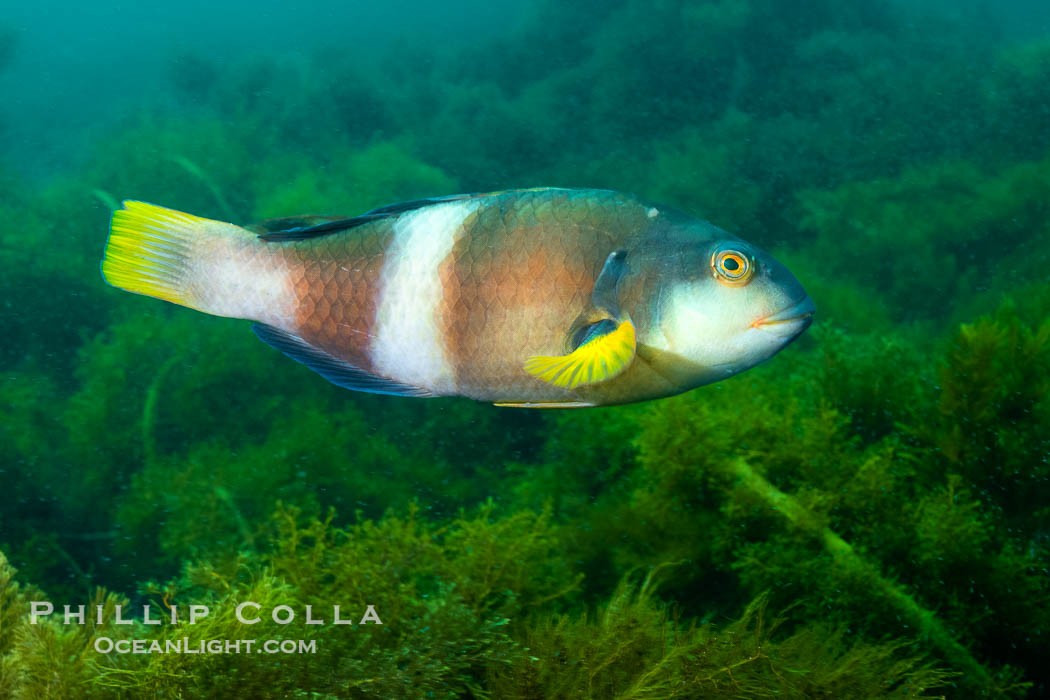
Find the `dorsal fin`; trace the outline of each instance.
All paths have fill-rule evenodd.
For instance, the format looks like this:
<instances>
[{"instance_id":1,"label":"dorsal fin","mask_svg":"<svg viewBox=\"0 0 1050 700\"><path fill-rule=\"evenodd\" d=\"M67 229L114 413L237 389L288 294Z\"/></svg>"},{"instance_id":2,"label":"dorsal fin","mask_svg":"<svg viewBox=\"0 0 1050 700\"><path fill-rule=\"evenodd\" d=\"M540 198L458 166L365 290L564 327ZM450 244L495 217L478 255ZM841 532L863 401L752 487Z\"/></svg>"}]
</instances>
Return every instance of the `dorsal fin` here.
<instances>
[{"instance_id":1,"label":"dorsal fin","mask_svg":"<svg viewBox=\"0 0 1050 700\"><path fill-rule=\"evenodd\" d=\"M273 242L305 240L348 230L376 220L393 217L405 212L444 202L473 198L480 195L472 194L465 194L414 200L386 205L369 211L359 216L345 218L333 217L291 217L287 219L270 220L257 225L265 229L259 236L263 240ZM276 229L267 224L280 224L286 221L289 225Z\"/></svg>"},{"instance_id":2,"label":"dorsal fin","mask_svg":"<svg viewBox=\"0 0 1050 700\"><path fill-rule=\"evenodd\" d=\"M244 228L260 236L300 228L306 228L345 218L338 216L303 215L287 217L267 219L245 226Z\"/></svg>"},{"instance_id":3,"label":"dorsal fin","mask_svg":"<svg viewBox=\"0 0 1050 700\"><path fill-rule=\"evenodd\" d=\"M271 242L296 241L310 239L351 229L377 219L385 218L390 215L382 214L376 215L367 214L349 218L337 218L307 226L298 226L275 231L269 230L259 235L260 240Z\"/></svg>"},{"instance_id":4,"label":"dorsal fin","mask_svg":"<svg viewBox=\"0 0 1050 700\"><path fill-rule=\"evenodd\" d=\"M484 193L470 193L412 200L385 205L371 210L361 215L353 217L323 217L319 216L291 217L284 219L271 219L247 228L259 233L259 238L265 241L274 242L305 240L348 230L370 222L399 215L406 212L446 202L514 193L533 192L563 188L523 188Z\"/></svg>"}]
</instances>

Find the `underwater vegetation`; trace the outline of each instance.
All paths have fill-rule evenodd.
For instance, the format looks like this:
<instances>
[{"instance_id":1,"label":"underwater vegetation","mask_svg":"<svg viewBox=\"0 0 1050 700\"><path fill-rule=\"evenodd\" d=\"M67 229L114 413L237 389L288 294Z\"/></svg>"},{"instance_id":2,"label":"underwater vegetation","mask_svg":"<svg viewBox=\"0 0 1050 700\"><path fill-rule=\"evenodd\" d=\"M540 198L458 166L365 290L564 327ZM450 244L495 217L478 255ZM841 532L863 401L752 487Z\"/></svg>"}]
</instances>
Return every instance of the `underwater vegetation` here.
<instances>
[{"instance_id":1,"label":"underwater vegetation","mask_svg":"<svg viewBox=\"0 0 1050 700\"><path fill-rule=\"evenodd\" d=\"M20 176L17 159L0 156L0 215L17 226L0 227L0 356L0 698L279 697L655 698L678 697L1046 697L1050 691L1050 188L1050 41L1008 42L968 24L872 2L814 2L804 15L774 1L618 2L535 4L511 38L434 50L408 42L366 62L322 48L305 64L266 54L227 65L193 53L172 55L166 75L173 103L142 103L58 171L33 181ZM112 290L99 279L98 264L111 210L126 196L240 223L293 214L351 214L401 199L532 185L612 187L680 207L769 249L797 275L819 307L815 326L775 362L728 381L655 403L573 412L514 412L464 400L409 400L341 391L258 343L245 323L213 318ZM114 640L315 640L310 654L122 654L95 651L99 638ZM105 622L63 625L60 612L30 625L29 603L103 605ZM195 623L144 625L143 605L158 611L207 604L211 614ZM338 604L355 624L305 625L305 605L327 621ZM261 623L243 626L233 610L246 599L261 604ZM271 622L267 612L284 604L298 614L287 626ZM135 610L132 626L113 623L116 604ZM372 604L383 624L359 622Z\"/></svg>"},{"instance_id":2,"label":"underwater vegetation","mask_svg":"<svg viewBox=\"0 0 1050 700\"><path fill-rule=\"evenodd\" d=\"M162 610L187 599L226 611L183 626L122 628L109 622L126 599L100 593L89 603L101 607L104 622L69 627L44 618L32 626L14 612L40 593L14 583L12 567L0 559L0 592L5 618L0 681L11 698L42 691L45 697L285 697L292 693L323 697L456 697L467 695L532 698L741 696L842 696L921 697L923 689L943 681L947 675L911 658L898 658L900 643L849 645L842 632L815 623L774 639L780 619L772 619L761 596L733 623L717 631L710 625L681 625L652 594L656 568L641 583L625 579L593 616L553 611L550 604L567 598L581 582L557 557L557 537L548 512L521 511L495 519L491 501L469 517L461 517L440 528L420 520L416 509L338 530L328 517L303 521L298 510L279 506L268 525L273 547L265 557L243 555L222 566L190 564L179 578L162 585L145 583L142 592ZM243 627L230 611L240 601L253 601L261 609L365 609L368 604L384 611L387 621L342 627L320 625L300 634L318 649L293 667L279 657L234 654L202 660L188 655L101 656L93 651L100 638L107 645L131 638L162 642L186 638L194 647L207 640L244 637ZM290 628L261 618L250 634L286 638ZM543 606L549 609L527 627L507 616Z\"/></svg>"}]
</instances>

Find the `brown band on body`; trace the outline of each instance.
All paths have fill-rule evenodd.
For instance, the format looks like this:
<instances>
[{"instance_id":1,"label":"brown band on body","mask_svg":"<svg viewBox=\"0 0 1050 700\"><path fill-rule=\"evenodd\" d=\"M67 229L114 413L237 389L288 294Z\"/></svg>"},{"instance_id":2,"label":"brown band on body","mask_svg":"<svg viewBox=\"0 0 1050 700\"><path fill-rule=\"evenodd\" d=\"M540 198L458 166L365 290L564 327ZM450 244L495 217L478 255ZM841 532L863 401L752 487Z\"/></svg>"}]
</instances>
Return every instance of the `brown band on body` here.
<instances>
[{"instance_id":1,"label":"brown band on body","mask_svg":"<svg viewBox=\"0 0 1050 700\"><path fill-rule=\"evenodd\" d=\"M532 354L562 354L567 330L585 303L595 274L593 236L575 224L564 202L553 202L550 194L538 195L531 194L507 196L480 210L465 222L466 234L459 239L440 271L446 297L443 312L446 349L462 392L476 397L497 395L505 391L526 391L537 382L522 369L525 359Z\"/></svg>"},{"instance_id":2,"label":"brown band on body","mask_svg":"<svg viewBox=\"0 0 1050 700\"><path fill-rule=\"evenodd\" d=\"M298 333L304 340L361 369L371 371L369 349L373 335L381 285L380 280L384 257L394 234L388 220L319 238L285 245L293 275L295 292L298 305L297 315Z\"/></svg>"}]
</instances>

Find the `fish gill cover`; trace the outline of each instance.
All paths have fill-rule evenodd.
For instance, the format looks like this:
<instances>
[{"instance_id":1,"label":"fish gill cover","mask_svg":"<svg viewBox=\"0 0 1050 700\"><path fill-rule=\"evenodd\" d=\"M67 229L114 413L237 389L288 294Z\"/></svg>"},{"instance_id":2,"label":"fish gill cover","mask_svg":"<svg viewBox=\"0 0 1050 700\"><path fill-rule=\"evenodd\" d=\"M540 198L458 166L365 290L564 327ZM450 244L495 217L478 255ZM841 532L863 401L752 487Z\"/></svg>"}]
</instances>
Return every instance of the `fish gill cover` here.
<instances>
[{"instance_id":1,"label":"fish gill cover","mask_svg":"<svg viewBox=\"0 0 1050 700\"><path fill-rule=\"evenodd\" d=\"M437 18L423 9L395 17L309 14L290 19L230 4L227 43L209 25L195 41L174 23L116 21L101 10L81 32L117 46L109 64L67 27L46 25L25 6L0 29L1 149L0 344L0 698L288 698L1047 697L1050 685L1050 403L1050 32L1041 7L772 1L537 3L500 17L463 4ZM654 403L562 413L522 413L457 399L417 401L341 391L259 344L246 325L117 292L98 279L98 262L111 211L126 196L239 223L298 214L355 214L398 200L536 185L615 188L692 212L772 251L799 278L822 311L812 329L774 362L727 381ZM315 643L312 653L120 653L133 643L200 647L219 639ZM38 81L26 79L45 46L58 64ZM256 603L260 623L245 625L236 615L242 602ZM63 606L87 606L83 622L63 619ZM286 625L271 620L284 605L296 616ZM129 44L128 27L153 32ZM30 619L43 601L56 611ZM192 605L211 611L190 623Z\"/></svg>"}]
</instances>

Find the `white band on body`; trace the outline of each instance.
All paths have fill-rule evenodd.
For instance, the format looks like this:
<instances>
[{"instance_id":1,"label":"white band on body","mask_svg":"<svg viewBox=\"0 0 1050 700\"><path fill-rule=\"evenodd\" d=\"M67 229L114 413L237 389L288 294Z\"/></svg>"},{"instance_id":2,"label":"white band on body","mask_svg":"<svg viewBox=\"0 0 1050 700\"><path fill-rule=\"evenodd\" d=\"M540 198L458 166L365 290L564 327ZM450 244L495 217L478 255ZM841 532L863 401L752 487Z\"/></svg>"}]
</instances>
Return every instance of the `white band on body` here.
<instances>
[{"instance_id":1,"label":"white band on body","mask_svg":"<svg viewBox=\"0 0 1050 700\"><path fill-rule=\"evenodd\" d=\"M440 277L440 267L451 252L466 218L478 208L478 202L468 200L431 205L402 215L394 225L394 237L386 253L381 275L380 294L371 357L374 369L380 374L402 383L425 388L436 394L455 393L455 377L444 351L442 324L439 312L444 293Z\"/></svg>"}]
</instances>

